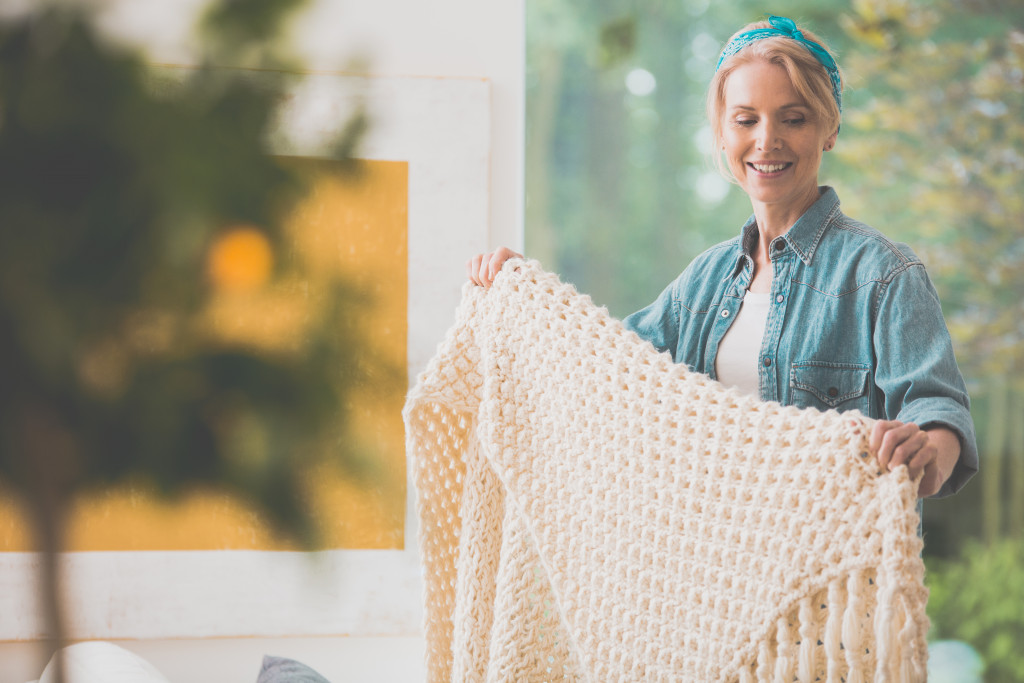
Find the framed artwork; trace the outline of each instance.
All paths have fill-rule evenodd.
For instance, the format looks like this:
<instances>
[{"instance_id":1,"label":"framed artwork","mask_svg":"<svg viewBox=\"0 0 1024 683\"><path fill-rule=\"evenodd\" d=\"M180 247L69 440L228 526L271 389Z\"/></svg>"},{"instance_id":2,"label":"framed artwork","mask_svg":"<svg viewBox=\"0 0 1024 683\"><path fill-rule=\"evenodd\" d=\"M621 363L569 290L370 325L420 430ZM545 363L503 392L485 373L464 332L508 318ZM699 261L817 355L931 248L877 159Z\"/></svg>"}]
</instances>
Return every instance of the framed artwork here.
<instances>
[{"instance_id":1,"label":"framed artwork","mask_svg":"<svg viewBox=\"0 0 1024 683\"><path fill-rule=\"evenodd\" d=\"M169 503L136 488L104 491L82 501L76 509L63 562L69 635L75 639L184 638L222 636L409 635L420 630L422 606L413 503L407 480L401 411L405 394L436 349L458 305L467 256L487 248L489 195L490 93L487 81L470 79L364 77L338 74L306 74L291 92L267 147L311 180L312 191L287 218L285 254L297 275L258 300L213 300L206 322L221 337L259 338L270 344L289 344L289 335L301 334L303 316L327 301L328 289L319 285L325 273L342 273L367 303L347 318L348 332L368 341L374 357L399 372L400 381L374 381L355 387L349 399L350 438L357 439L363 460L358 477L325 470L309 473L323 550L301 553L275 536L244 503L219 494L197 492ZM0 498L0 640L34 640L45 636L35 587L39 564L19 513L10 501ZM357 108L364 107L371 125L359 146L357 169L330 156L330 141ZM232 277L231 260L259 259L240 231L235 241L225 245L225 277ZM159 67L170 79L186 67Z\"/></svg>"}]
</instances>

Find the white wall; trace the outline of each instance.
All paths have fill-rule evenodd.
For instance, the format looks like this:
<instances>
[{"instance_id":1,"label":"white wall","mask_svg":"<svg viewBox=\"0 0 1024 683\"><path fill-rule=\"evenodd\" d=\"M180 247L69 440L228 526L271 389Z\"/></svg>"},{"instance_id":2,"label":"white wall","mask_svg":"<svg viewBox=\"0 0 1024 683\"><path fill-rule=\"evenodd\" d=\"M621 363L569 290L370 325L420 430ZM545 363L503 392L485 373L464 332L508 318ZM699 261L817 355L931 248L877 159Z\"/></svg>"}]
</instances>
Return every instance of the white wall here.
<instances>
[{"instance_id":1,"label":"white wall","mask_svg":"<svg viewBox=\"0 0 1024 683\"><path fill-rule=\"evenodd\" d=\"M522 247L524 64L524 0L349 0L312 0L290 28L296 51L303 56L309 69L317 71L345 71L354 57L362 59L373 76L486 79L491 87L490 225L486 226L489 246ZM229 683L255 680L262 654L289 656L305 661L336 683L348 681L422 681L422 639L416 632L385 637L283 638L140 640L118 642L148 659L174 683ZM104 23L111 34L146 47L153 62L190 64L189 27L206 0L97 0L104 8ZM0 683L24 683L39 676L49 652L47 644L0 642ZM460 262L472 254L452 255Z\"/></svg>"},{"instance_id":2,"label":"white wall","mask_svg":"<svg viewBox=\"0 0 1024 683\"><path fill-rule=\"evenodd\" d=\"M490 244L522 247L525 49L523 0L311 0L290 28L294 48L311 70L344 71L359 58L373 75L475 78L489 79L493 94ZM146 49L155 61L176 64L190 63L189 22L209 0L105 0L104 24L110 32Z\"/></svg>"},{"instance_id":3,"label":"white wall","mask_svg":"<svg viewBox=\"0 0 1024 683\"><path fill-rule=\"evenodd\" d=\"M524 0L350 0L312 0L309 10L294 26L300 51L313 68L332 68L353 55L352 49L369 59L370 71L376 75L487 78L492 84L492 134L490 246L522 247L525 47L524 24Z\"/></svg>"}]
</instances>

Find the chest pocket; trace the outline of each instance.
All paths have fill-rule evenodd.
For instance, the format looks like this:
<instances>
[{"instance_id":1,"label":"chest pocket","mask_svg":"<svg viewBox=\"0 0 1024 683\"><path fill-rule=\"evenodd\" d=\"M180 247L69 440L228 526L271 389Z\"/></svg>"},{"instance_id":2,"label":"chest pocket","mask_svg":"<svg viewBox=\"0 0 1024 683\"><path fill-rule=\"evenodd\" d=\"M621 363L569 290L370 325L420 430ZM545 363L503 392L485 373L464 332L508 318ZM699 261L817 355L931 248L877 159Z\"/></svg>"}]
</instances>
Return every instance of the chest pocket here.
<instances>
[{"instance_id":1,"label":"chest pocket","mask_svg":"<svg viewBox=\"0 0 1024 683\"><path fill-rule=\"evenodd\" d=\"M821 409L835 409L841 411L857 409L866 414L868 410L868 392L870 369L867 365L807 361L794 363L791 369L791 385L794 404L800 407L815 407Z\"/></svg>"}]
</instances>

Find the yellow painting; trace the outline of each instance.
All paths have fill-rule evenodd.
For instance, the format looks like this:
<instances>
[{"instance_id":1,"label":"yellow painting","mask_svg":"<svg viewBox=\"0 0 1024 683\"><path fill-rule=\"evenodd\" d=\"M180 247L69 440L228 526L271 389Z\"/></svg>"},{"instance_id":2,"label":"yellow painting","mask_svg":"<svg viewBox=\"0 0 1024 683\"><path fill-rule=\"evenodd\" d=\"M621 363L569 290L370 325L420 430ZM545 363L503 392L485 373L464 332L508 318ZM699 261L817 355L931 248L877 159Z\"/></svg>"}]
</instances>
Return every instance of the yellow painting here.
<instances>
[{"instance_id":1,"label":"yellow painting","mask_svg":"<svg viewBox=\"0 0 1024 683\"><path fill-rule=\"evenodd\" d=\"M357 360L366 372L348 394L346 437L358 455L356 470L330 466L330 451L322 464L303 474L314 508L321 546L333 549L398 549L404 547L406 484L404 430L401 414L406 388L408 269L408 163L361 160L354 169L339 161L296 157L285 161L311 180L311 191L286 219L284 244L275 251L258 230L242 225L229 230L209 249L208 274L217 292L202 315L204 333L235 342L285 348L300 342L305 324L333 290L325 284L342 278L366 304L346 315L344 334L356 335L370 351ZM138 485L98 492L82 498L74 507L66 546L68 551L295 549L274 535L255 510L242 501L217 492L195 491L169 502ZM10 498L0 498L0 552L34 551L25 520ZM267 284L275 268L286 273Z\"/></svg>"}]
</instances>

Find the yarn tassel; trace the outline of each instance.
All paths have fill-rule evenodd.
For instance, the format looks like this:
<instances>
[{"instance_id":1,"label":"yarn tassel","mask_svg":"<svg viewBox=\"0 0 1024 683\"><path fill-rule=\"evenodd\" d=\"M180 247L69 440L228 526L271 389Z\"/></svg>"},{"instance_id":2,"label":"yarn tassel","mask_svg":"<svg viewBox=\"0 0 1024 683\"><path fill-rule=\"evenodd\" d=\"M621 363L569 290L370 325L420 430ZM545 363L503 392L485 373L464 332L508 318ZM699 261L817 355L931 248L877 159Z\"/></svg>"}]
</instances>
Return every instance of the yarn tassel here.
<instances>
[{"instance_id":1,"label":"yarn tassel","mask_svg":"<svg viewBox=\"0 0 1024 683\"><path fill-rule=\"evenodd\" d=\"M817 637L811 597L806 597L800 602L799 611L799 635L800 639L798 677L800 683L813 683L816 677L815 666L815 654L817 647Z\"/></svg>"},{"instance_id":2,"label":"yarn tassel","mask_svg":"<svg viewBox=\"0 0 1024 683\"><path fill-rule=\"evenodd\" d=\"M918 623L913 618L908 609L905 596L901 596L899 602L901 622L901 627L896 638L901 648L898 661L899 673L897 680L901 681L922 682L927 680L927 649L923 644Z\"/></svg>"},{"instance_id":3,"label":"yarn tassel","mask_svg":"<svg viewBox=\"0 0 1024 683\"><path fill-rule=\"evenodd\" d=\"M793 681L795 670L794 649L794 637L792 625L787 617L784 616L777 621L777 633L778 653L775 665L775 680L789 682Z\"/></svg>"},{"instance_id":4,"label":"yarn tassel","mask_svg":"<svg viewBox=\"0 0 1024 683\"><path fill-rule=\"evenodd\" d=\"M757 680L761 683L772 681L772 677L774 665L772 654L767 639L760 641L756 664L757 676Z\"/></svg>"},{"instance_id":5,"label":"yarn tassel","mask_svg":"<svg viewBox=\"0 0 1024 683\"><path fill-rule=\"evenodd\" d=\"M885 586L879 591L874 622L875 638L874 648L876 657L875 676L876 683L888 683L892 680L898 681L907 680L899 678L894 670L896 665L902 657L902 641L897 632L901 630L897 616L899 608L895 586L891 585L891 579L885 576ZM878 581L884 580L880 576Z\"/></svg>"},{"instance_id":6,"label":"yarn tassel","mask_svg":"<svg viewBox=\"0 0 1024 683\"><path fill-rule=\"evenodd\" d=\"M840 683L842 677L843 661L843 656L841 639L842 617L844 613L842 579L836 578L829 583L826 603L828 611L824 637L824 643L827 665L827 683Z\"/></svg>"},{"instance_id":7,"label":"yarn tassel","mask_svg":"<svg viewBox=\"0 0 1024 683\"><path fill-rule=\"evenodd\" d=\"M863 592L865 582L862 570L857 569L852 571L847 582L848 588L847 602L842 624L842 641L845 648L845 655L848 668L846 683L865 683L864 674L865 663L864 646L862 642L860 623L864 615L865 603Z\"/></svg>"}]
</instances>

